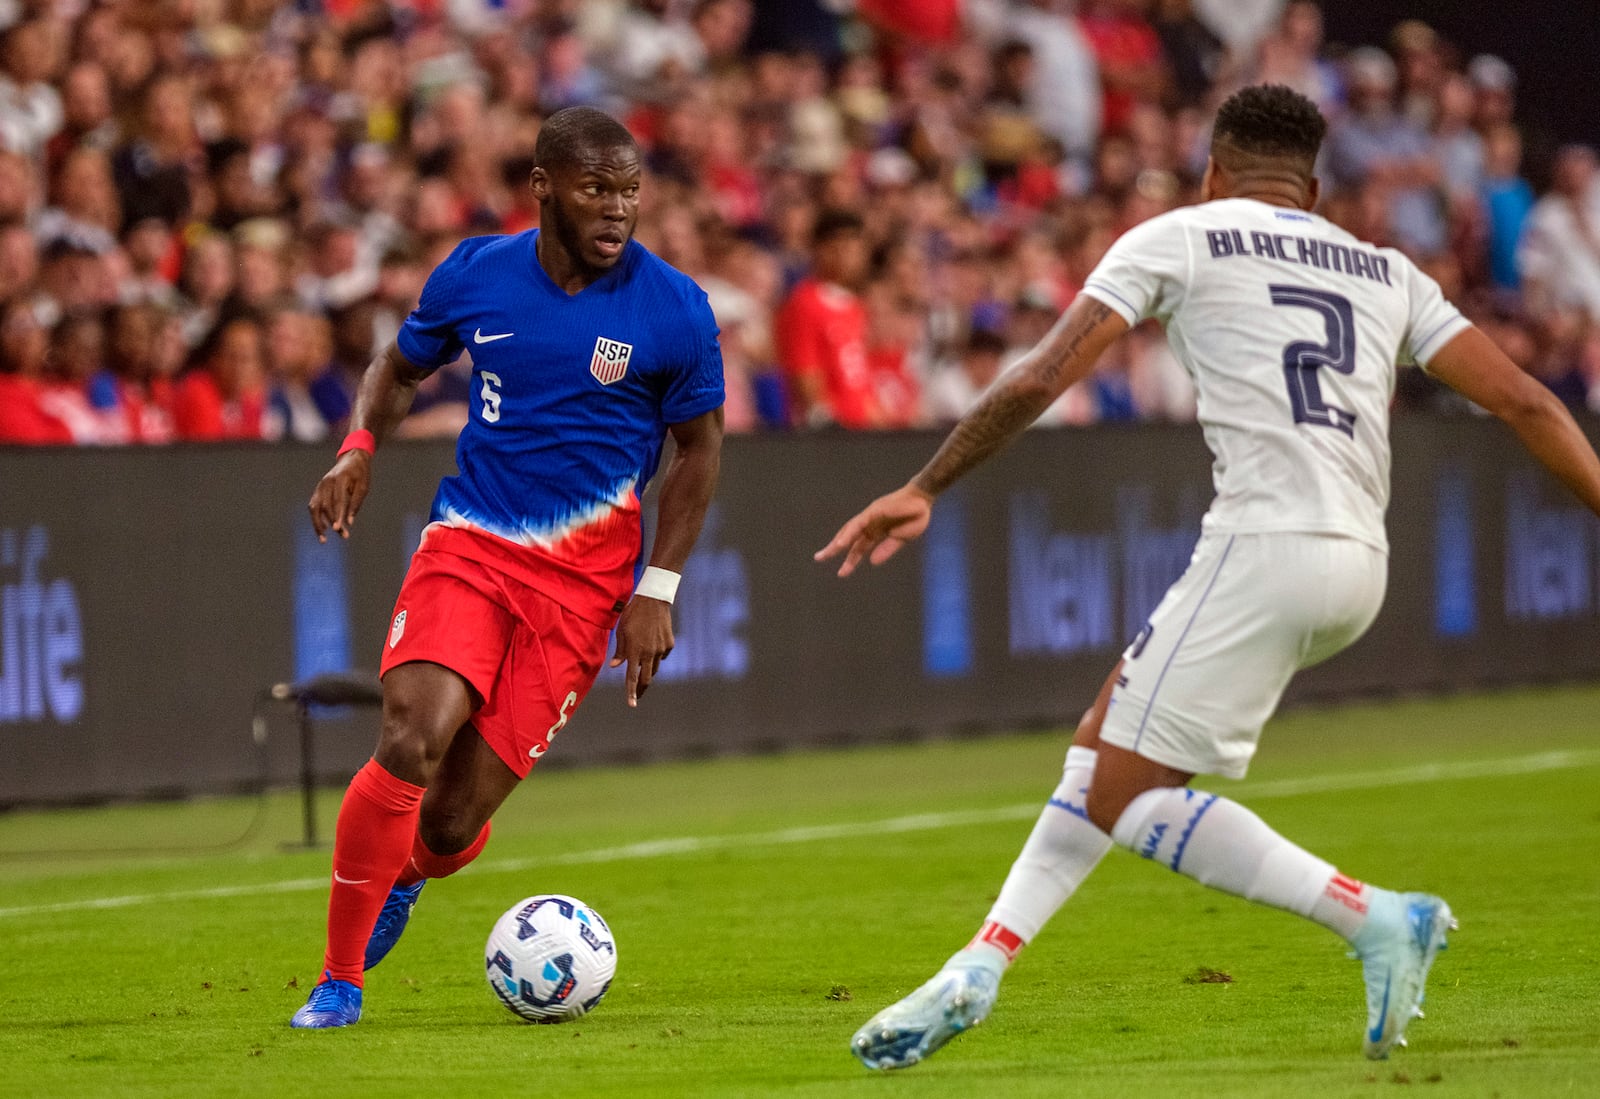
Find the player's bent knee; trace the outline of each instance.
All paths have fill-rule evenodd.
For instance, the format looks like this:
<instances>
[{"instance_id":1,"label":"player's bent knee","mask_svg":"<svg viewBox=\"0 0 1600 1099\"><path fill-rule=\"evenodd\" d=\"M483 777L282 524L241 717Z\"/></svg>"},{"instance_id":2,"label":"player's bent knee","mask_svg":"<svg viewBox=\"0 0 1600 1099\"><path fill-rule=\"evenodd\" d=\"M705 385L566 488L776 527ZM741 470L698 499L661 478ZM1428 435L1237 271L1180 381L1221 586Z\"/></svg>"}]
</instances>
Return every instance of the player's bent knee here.
<instances>
[{"instance_id":1,"label":"player's bent knee","mask_svg":"<svg viewBox=\"0 0 1600 1099\"><path fill-rule=\"evenodd\" d=\"M474 842L482 831L484 822L475 814L454 807L430 808L425 805L418 826L420 838L429 851L441 856L453 855L465 850Z\"/></svg>"},{"instance_id":2,"label":"player's bent knee","mask_svg":"<svg viewBox=\"0 0 1600 1099\"><path fill-rule=\"evenodd\" d=\"M437 769L456 730L439 721L430 720L428 715L416 713L403 705L393 707L386 705L375 758L395 776L426 787Z\"/></svg>"},{"instance_id":3,"label":"player's bent knee","mask_svg":"<svg viewBox=\"0 0 1600 1099\"><path fill-rule=\"evenodd\" d=\"M1126 807L1140 791L1125 792L1119 791L1109 793L1098 790L1092 784L1086 799L1085 810L1090 822L1102 831L1109 835Z\"/></svg>"}]
</instances>

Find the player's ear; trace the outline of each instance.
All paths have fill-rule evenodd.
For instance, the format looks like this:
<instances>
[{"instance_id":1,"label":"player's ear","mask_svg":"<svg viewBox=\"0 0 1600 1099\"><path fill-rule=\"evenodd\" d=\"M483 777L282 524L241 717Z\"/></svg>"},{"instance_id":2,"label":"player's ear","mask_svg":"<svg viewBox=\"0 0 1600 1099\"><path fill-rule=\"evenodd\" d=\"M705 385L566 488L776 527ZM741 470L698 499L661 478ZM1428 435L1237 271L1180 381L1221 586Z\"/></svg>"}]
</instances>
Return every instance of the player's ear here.
<instances>
[{"instance_id":1,"label":"player's ear","mask_svg":"<svg viewBox=\"0 0 1600 1099\"><path fill-rule=\"evenodd\" d=\"M1312 175L1305 190L1305 201L1302 208L1309 211L1315 208L1320 198L1320 180Z\"/></svg>"},{"instance_id":2,"label":"player's ear","mask_svg":"<svg viewBox=\"0 0 1600 1099\"><path fill-rule=\"evenodd\" d=\"M543 167L536 166L532 170L529 183L532 192L536 200L542 203L550 197L552 186L549 175Z\"/></svg>"},{"instance_id":3,"label":"player's ear","mask_svg":"<svg viewBox=\"0 0 1600 1099\"><path fill-rule=\"evenodd\" d=\"M1218 193L1219 189L1219 182L1216 177L1221 171L1214 158L1209 156L1201 183L1201 202L1208 202L1223 196Z\"/></svg>"}]
</instances>

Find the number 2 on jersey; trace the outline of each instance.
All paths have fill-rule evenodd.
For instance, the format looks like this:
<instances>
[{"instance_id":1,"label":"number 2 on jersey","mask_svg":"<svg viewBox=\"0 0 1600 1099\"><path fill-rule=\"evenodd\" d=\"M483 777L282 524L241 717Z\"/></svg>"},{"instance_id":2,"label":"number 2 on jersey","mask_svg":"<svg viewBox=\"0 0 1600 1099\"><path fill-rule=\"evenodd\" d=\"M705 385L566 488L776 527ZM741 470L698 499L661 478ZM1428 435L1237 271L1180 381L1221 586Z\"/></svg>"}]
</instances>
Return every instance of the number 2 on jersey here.
<instances>
[{"instance_id":1,"label":"number 2 on jersey","mask_svg":"<svg viewBox=\"0 0 1600 1099\"><path fill-rule=\"evenodd\" d=\"M1271 300L1275 306L1309 309L1319 314L1325 322L1325 343L1304 340L1291 342L1283 349L1283 365L1295 423L1336 428L1352 438L1357 417L1354 413L1327 404L1322 398L1316 371L1325 367L1347 375L1355 369L1356 341L1353 311L1350 301L1342 295L1316 289L1289 285L1269 285Z\"/></svg>"},{"instance_id":2,"label":"number 2 on jersey","mask_svg":"<svg viewBox=\"0 0 1600 1099\"><path fill-rule=\"evenodd\" d=\"M482 385L480 394L483 404L481 415L485 422L494 423L500 419L501 392L499 388L503 383L497 374L487 371L481 371Z\"/></svg>"}]
</instances>

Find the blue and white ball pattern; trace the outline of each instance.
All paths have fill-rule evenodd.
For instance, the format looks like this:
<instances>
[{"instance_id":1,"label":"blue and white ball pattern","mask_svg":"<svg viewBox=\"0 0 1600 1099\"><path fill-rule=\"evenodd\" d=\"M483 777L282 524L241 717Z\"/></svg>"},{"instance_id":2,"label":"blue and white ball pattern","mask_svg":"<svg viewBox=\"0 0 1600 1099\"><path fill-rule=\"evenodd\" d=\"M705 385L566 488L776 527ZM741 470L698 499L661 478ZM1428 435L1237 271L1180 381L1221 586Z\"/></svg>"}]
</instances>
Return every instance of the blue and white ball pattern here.
<instances>
[{"instance_id":1,"label":"blue and white ball pattern","mask_svg":"<svg viewBox=\"0 0 1600 1099\"><path fill-rule=\"evenodd\" d=\"M610 985L616 971L616 947L610 928L598 912L573 897L553 894L530 896L509 909L495 924L486 944L486 979L500 1000L513 1012L527 1021L542 1023L563 1022L586 1014L600 1002Z\"/></svg>"}]
</instances>

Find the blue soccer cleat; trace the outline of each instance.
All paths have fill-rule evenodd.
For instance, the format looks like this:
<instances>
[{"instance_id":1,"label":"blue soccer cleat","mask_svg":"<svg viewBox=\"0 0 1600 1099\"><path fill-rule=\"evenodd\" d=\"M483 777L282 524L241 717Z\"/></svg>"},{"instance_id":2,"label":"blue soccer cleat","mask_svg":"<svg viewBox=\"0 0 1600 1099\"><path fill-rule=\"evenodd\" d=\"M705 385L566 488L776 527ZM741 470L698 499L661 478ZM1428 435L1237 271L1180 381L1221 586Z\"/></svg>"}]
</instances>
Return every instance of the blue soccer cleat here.
<instances>
[{"instance_id":1,"label":"blue soccer cleat","mask_svg":"<svg viewBox=\"0 0 1600 1099\"><path fill-rule=\"evenodd\" d=\"M350 982L331 978L325 970L322 980L314 987L306 1003L291 1019L291 1027L299 1029L322 1029L348 1026L359 1021L362 1010L362 988Z\"/></svg>"},{"instance_id":2,"label":"blue soccer cleat","mask_svg":"<svg viewBox=\"0 0 1600 1099\"><path fill-rule=\"evenodd\" d=\"M1447 904L1439 897L1418 893L1399 894L1376 889L1365 923L1353 942L1354 954L1362 960L1368 1007L1368 1018L1363 1047L1367 1059L1385 1060L1394 1046L1406 1046L1405 1031L1412 1019L1421 1017L1426 978L1437 953L1446 946L1446 933L1458 927Z\"/></svg>"},{"instance_id":3,"label":"blue soccer cleat","mask_svg":"<svg viewBox=\"0 0 1600 1099\"><path fill-rule=\"evenodd\" d=\"M998 965L990 966L959 953L929 981L900 1001L879 1012L854 1034L851 1045L852 1053L870 1069L908 1068L929 1056L960 1033L984 1021L997 999L1001 971Z\"/></svg>"},{"instance_id":4,"label":"blue soccer cleat","mask_svg":"<svg viewBox=\"0 0 1600 1099\"><path fill-rule=\"evenodd\" d=\"M390 952L406 928L413 908L426 881L426 878L409 887L393 886L379 914L365 951L363 969L372 969Z\"/></svg>"}]
</instances>

